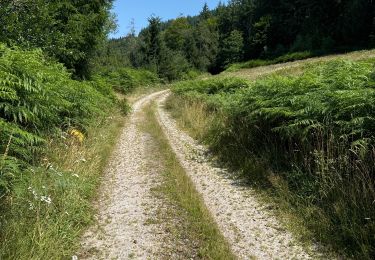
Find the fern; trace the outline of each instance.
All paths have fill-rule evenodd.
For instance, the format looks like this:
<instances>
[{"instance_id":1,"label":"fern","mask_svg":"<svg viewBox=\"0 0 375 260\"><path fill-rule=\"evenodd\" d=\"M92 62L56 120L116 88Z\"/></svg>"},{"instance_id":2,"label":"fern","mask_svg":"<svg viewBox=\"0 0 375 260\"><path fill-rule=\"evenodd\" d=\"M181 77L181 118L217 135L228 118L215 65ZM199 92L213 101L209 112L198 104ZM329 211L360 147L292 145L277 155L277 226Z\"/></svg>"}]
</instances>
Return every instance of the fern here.
<instances>
[{"instance_id":1,"label":"fern","mask_svg":"<svg viewBox=\"0 0 375 260\"><path fill-rule=\"evenodd\" d=\"M46 59L40 50L25 51L17 49L10 49L0 43L0 156L4 155L0 163L0 192L10 192L12 181L24 171L26 167L37 160L45 144L45 140L66 129L71 126L83 129L92 123L93 119L100 120L100 117L105 115L107 111L113 107L113 99L111 99L111 92L107 91L108 97L94 88L99 85L92 82L79 82L71 79L71 75L64 66Z\"/></svg>"},{"instance_id":2,"label":"fern","mask_svg":"<svg viewBox=\"0 0 375 260\"><path fill-rule=\"evenodd\" d=\"M288 193L284 194L297 205L305 205L310 210L308 216L302 216L319 237L327 237L326 242L335 241L344 248L351 247L352 252L368 256L375 256L375 222L364 222L364 215L372 220L375 216L374 202L375 198L375 74L374 64L370 61L358 62L337 60L307 67L301 76L288 76L272 75L254 82L242 84L242 80L232 79L212 79L179 83L174 86L173 91L185 101L204 102L211 113L216 113L214 122L205 133L205 140L215 152L234 167L248 174L252 181L264 180L266 187L272 186L267 182L275 177L267 175L269 170L260 170L254 164L260 161L276 175L286 183ZM322 216L327 223L326 229L322 230L320 223ZM297 211L304 207L297 206Z\"/></svg>"}]
</instances>

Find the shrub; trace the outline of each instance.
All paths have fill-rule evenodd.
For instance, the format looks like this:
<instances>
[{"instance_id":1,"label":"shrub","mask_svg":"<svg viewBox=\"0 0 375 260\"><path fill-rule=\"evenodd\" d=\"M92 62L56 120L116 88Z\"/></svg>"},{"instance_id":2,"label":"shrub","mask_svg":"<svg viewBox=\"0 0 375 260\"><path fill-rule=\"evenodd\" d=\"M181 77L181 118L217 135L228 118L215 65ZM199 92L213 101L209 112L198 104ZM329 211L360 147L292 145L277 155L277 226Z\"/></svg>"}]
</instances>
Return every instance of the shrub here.
<instances>
[{"instance_id":1,"label":"shrub","mask_svg":"<svg viewBox=\"0 0 375 260\"><path fill-rule=\"evenodd\" d=\"M93 78L96 81L103 82L107 85L112 86L112 88L118 91L123 93L127 93L133 90L137 87L147 87L155 84L160 83L160 80L156 74L150 71L143 69L121 68L117 69L105 69Z\"/></svg>"},{"instance_id":2,"label":"shrub","mask_svg":"<svg viewBox=\"0 0 375 260\"><path fill-rule=\"evenodd\" d=\"M353 256L364 258L372 258L375 254L375 210L373 206L375 199L375 90L373 86L375 69L372 62L351 62L343 59L310 66L301 76L287 76L273 75L252 83L248 83L233 79L217 79L202 81L185 82L176 86L174 92L188 100L204 102L212 112L219 111L221 122L211 125L204 136L211 149L234 167L243 171L253 181L257 180L270 187L282 197L287 197L288 201L310 229L324 242L329 243ZM254 163L260 164L268 170L254 172ZM278 190L278 184L273 181L278 178L288 187Z\"/></svg>"},{"instance_id":3,"label":"shrub","mask_svg":"<svg viewBox=\"0 0 375 260\"><path fill-rule=\"evenodd\" d=\"M128 115L131 111L132 109L130 105L129 104L126 99L121 99L123 100L119 101L119 106L121 110L124 115Z\"/></svg>"},{"instance_id":4,"label":"shrub","mask_svg":"<svg viewBox=\"0 0 375 260\"><path fill-rule=\"evenodd\" d=\"M16 48L12 49L0 44L0 154L2 154L0 161L0 197L11 190L11 181L21 174L21 169L36 160L46 137L54 135L73 126L84 130L91 122L93 118L104 116L106 111L112 107L111 92L102 85L94 82L80 82L71 79L71 75L64 66L46 59L40 50L23 51Z\"/></svg>"}]
</instances>

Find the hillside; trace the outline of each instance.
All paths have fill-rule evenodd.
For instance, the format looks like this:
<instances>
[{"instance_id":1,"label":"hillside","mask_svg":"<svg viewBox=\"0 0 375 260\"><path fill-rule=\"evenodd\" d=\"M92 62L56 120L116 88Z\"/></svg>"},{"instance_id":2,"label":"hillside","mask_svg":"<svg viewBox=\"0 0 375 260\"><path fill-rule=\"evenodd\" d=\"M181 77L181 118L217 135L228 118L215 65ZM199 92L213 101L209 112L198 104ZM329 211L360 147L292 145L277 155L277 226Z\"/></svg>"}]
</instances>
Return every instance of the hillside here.
<instances>
[{"instance_id":1,"label":"hillside","mask_svg":"<svg viewBox=\"0 0 375 260\"><path fill-rule=\"evenodd\" d=\"M174 96L168 101L168 105L182 127L203 143L207 145L219 160L238 174L249 181L250 186L255 188L265 196L265 200L274 202L277 213L285 217L292 230L305 239L318 239L321 243L332 246L337 251L355 258L371 258L373 253L373 220L374 212L371 203L375 200L373 175L374 124L373 106L374 94L374 50L317 58L301 61L227 72L215 77L178 83L172 89Z\"/></svg>"}]
</instances>

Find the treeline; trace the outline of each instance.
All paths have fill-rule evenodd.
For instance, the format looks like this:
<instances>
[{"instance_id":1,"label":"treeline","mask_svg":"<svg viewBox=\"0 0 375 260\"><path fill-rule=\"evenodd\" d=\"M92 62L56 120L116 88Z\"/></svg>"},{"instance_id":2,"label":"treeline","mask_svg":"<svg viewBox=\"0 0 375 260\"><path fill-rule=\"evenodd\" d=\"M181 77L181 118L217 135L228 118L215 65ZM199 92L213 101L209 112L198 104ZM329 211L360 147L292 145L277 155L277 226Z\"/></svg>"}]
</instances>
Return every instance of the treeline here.
<instances>
[{"instance_id":1,"label":"treeline","mask_svg":"<svg viewBox=\"0 0 375 260\"><path fill-rule=\"evenodd\" d=\"M111 7L113 0L94 0L90 1L78 0L2 0L0 3L0 42L7 44L9 46L16 46L26 49L40 48L48 56L65 65L78 78L88 78L90 74L89 61L97 47L105 40L109 31L114 28L115 24L109 11Z\"/></svg>"},{"instance_id":2,"label":"treeline","mask_svg":"<svg viewBox=\"0 0 375 260\"><path fill-rule=\"evenodd\" d=\"M140 32L138 36L134 35L134 30L125 37L120 39L114 39L102 54L110 64L112 59L118 61L119 53L126 63L135 67L146 67L157 72L162 76L171 79L184 77L192 70L216 72L220 72L230 64L251 59L271 59L289 53L304 51L304 55L296 55L296 58L309 56L306 51L313 55L372 47L375 43L374 1L368 0L230 0L228 4L220 4L213 10L209 10L206 3L199 15L192 17L180 17L163 23L159 17L150 17L149 26Z\"/></svg>"}]
</instances>

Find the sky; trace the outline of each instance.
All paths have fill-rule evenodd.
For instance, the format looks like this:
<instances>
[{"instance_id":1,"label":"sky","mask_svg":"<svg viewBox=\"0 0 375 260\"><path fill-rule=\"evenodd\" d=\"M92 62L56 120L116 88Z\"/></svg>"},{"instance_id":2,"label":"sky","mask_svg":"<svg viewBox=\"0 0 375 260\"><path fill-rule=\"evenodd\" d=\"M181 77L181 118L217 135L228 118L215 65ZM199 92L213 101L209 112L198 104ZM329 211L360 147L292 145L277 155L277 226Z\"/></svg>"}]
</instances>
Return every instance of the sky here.
<instances>
[{"instance_id":1,"label":"sky","mask_svg":"<svg viewBox=\"0 0 375 260\"><path fill-rule=\"evenodd\" d=\"M117 32L111 34L110 38L117 38L126 35L130 30L130 24L132 19L134 19L136 32L137 33L148 24L147 19L149 17L153 14L162 18L163 21L178 17L182 14L183 16L192 15L198 15L206 1L210 9L215 8L221 0L115 0L112 12L116 14L118 26ZM228 0L223 0L220 2L226 3Z\"/></svg>"}]
</instances>

